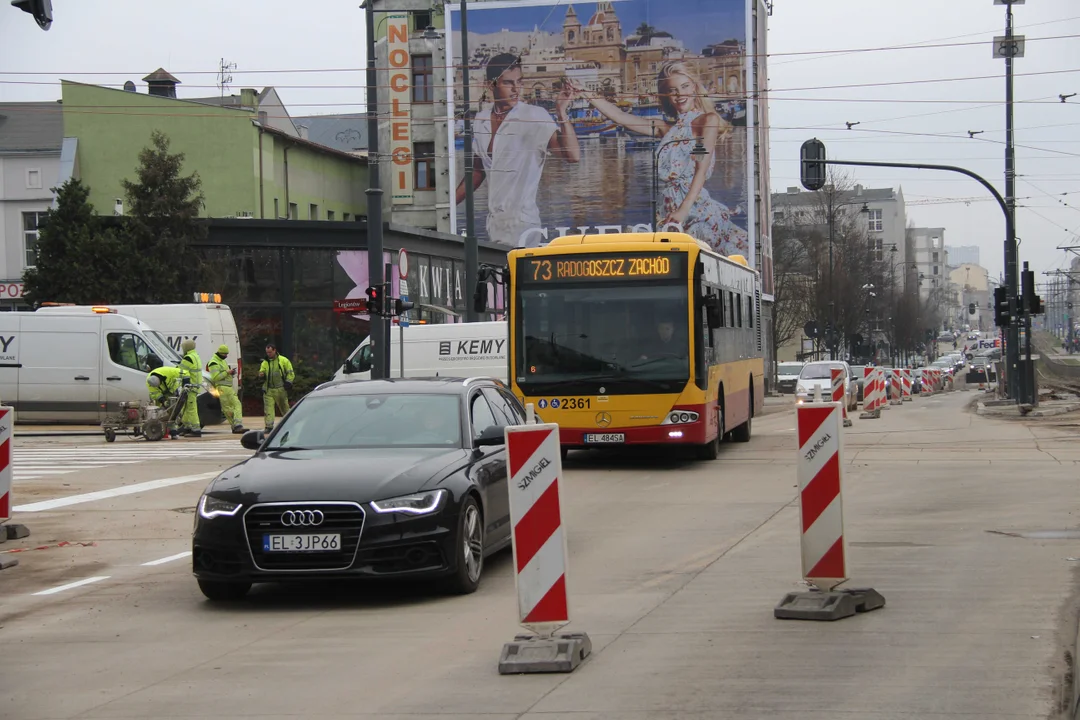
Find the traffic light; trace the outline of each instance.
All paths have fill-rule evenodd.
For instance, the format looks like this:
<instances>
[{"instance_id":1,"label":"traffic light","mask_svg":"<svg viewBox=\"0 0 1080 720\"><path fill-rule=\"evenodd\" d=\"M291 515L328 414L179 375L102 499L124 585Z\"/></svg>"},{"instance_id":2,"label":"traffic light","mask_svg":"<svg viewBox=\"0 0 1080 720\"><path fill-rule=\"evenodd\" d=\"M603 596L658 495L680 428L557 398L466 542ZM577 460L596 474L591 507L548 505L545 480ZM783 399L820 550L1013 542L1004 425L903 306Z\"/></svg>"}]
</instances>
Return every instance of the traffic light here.
<instances>
[{"instance_id":1,"label":"traffic light","mask_svg":"<svg viewBox=\"0 0 1080 720\"><path fill-rule=\"evenodd\" d=\"M414 303L410 301L404 301L400 298L396 298L394 301L395 310L394 314L399 316L414 308Z\"/></svg>"},{"instance_id":2,"label":"traffic light","mask_svg":"<svg viewBox=\"0 0 1080 720\"><path fill-rule=\"evenodd\" d=\"M970 315L975 315L977 312L976 304L973 302L969 304L968 310Z\"/></svg>"},{"instance_id":3,"label":"traffic light","mask_svg":"<svg viewBox=\"0 0 1080 720\"><path fill-rule=\"evenodd\" d=\"M11 0L11 5L33 15L38 25L44 30L48 30L51 26L53 19L51 0Z\"/></svg>"},{"instance_id":4,"label":"traffic light","mask_svg":"<svg viewBox=\"0 0 1080 720\"><path fill-rule=\"evenodd\" d=\"M1031 315L1037 315L1043 313L1041 297L1036 294L1035 276L1034 271L1027 269L1028 263L1024 262L1025 268L1021 273L1021 277L1023 308Z\"/></svg>"},{"instance_id":5,"label":"traffic light","mask_svg":"<svg viewBox=\"0 0 1080 720\"><path fill-rule=\"evenodd\" d=\"M801 147L800 162L801 183L807 190L816 191L825 186L827 178L826 166L823 161L827 158L824 144L815 138L804 142Z\"/></svg>"},{"instance_id":6,"label":"traffic light","mask_svg":"<svg viewBox=\"0 0 1080 720\"><path fill-rule=\"evenodd\" d=\"M367 309L369 315L383 315L383 295L382 288L377 286L373 286L366 289L367 299Z\"/></svg>"},{"instance_id":7,"label":"traffic light","mask_svg":"<svg viewBox=\"0 0 1080 720\"><path fill-rule=\"evenodd\" d=\"M1011 317L1009 309L1007 290L1006 286L999 286L994 289L994 303L995 325L999 327L1008 327L1011 323Z\"/></svg>"}]
</instances>

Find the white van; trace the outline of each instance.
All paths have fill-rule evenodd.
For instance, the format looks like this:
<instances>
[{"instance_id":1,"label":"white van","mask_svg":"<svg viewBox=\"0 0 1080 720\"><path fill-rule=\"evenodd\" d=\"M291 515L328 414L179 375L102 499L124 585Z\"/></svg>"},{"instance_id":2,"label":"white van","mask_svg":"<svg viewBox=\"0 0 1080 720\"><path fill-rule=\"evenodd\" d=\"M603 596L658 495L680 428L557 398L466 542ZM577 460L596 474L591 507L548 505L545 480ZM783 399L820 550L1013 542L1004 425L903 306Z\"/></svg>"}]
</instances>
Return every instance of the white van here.
<instances>
[{"instance_id":1,"label":"white van","mask_svg":"<svg viewBox=\"0 0 1080 720\"><path fill-rule=\"evenodd\" d=\"M114 313L0 312L0 402L15 407L16 423L99 423L109 413L117 412L119 401L148 401L146 357L151 354L157 354L167 366L179 364L181 359L160 334L138 319Z\"/></svg>"},{"instance_id":2,"label":"white van","mask_svg":"<svg viewBox=\"0 0 1080 720\"><path fill-rule=\"evenodd\" d=\"M176 352L180 353L182 342L187 338L196 342L196 350L205 367L220 345L225 344L230 348L229 362L238 368L237 387L241 387L243 370L241 356L241 348L236 324L229 305L210 303L82 306L68 305L41 306L36 313L92 313L97 308L107 308L121 314L139 319L155 329Z\"/></svg>"},{"instance_id":3,"label":"white van","mask_svg":"<svg viewBox=\"0 0 1080 720\"><path fill-rule=\"evenodd\" d=\"M508 383L507 325L505 321L490 322L411 325L404 329L404 345L401 344L401 328L396 325L391 326L390 356L391 360L391 377L401 377L401 359L404 354L405 377L493 377ZM372 353L369 337L361 343L334 375L335 380L346 378L369 379L371 375Z\"/></svg>"}]
</instances>

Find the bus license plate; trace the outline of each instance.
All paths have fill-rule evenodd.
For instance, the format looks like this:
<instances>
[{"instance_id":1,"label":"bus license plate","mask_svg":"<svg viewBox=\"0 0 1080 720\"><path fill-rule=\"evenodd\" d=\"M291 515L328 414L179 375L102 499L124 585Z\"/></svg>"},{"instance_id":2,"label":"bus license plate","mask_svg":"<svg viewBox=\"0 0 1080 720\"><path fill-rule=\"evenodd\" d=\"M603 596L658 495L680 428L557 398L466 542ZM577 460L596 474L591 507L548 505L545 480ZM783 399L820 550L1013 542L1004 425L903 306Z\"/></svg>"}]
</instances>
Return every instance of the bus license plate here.
<instances>
[{"instance_id":1,"label":"bus license plate","mask_svg":"<svg viewBox=\"0 0 1080 720\"><path fill-rule=\"evenodd\" d=\"M610 444L625 443L625 434L621 433L607 433L603 434L585 434L585 442L592 444Z\"/></svg>"},{"instance_id":2,"label":"bus license plate","mask_svg":"<svg viewBox=\"0 0 1080 720\"><path fill-rule=\"evenodd\" d=\"M264 534L263 552L306 552L339 551L341 547L341 534Z\"/></svg>"}]
</instances>

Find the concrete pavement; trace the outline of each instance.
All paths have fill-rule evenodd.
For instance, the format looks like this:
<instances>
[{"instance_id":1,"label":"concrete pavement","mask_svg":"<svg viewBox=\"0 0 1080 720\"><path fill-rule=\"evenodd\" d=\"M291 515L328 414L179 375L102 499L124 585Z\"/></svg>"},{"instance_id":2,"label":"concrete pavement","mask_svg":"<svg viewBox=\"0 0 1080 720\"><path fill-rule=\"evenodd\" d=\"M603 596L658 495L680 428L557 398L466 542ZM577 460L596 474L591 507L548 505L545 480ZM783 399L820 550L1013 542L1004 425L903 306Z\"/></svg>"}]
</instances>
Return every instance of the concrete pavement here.
<instances>
[{"instance_id":1,"label":"concrete pavement","mask_svg":"<svg viewBox=\"0 0 1080 720\"><path fill-rule=\"evenodd\" d=\"M481 589L471 597L443 597L422 585L259 586L237 607L217 607L203 601L182 555L189 547L191 510L206 482L194 481L41 511L19 518L36 532L24 545L64 536L98 544L23 553L22 565L0 575L0 716L30 720L61 718L531 718L589 720L776 718L780 719L1051 718L1067 694L1064 652L1075 640L1076 538L1022 537L1032 531L1076 529L1079 451L1074 428L981 418L968 408L972 393L919 398L845 430L846 511L852 586L872 585L889 603L880 611L829 624L774 620L771 610L785 592L800 587L793 413L780 409L755 421L755 438L747 445L727 445L715 463L681 461L651 453L572 454L566 464L565 526L569 529L571 626L593 638L593 655L570 676L498 676L500 646L517 632L510 553L491 559ZM33 497L78 495L124 484L214 472L235 458L209 454L80 471ZM32 594L98 576L95 582L46 595ZM217 449L206 438L173 443Z\"/></svg>"}]
</instances>

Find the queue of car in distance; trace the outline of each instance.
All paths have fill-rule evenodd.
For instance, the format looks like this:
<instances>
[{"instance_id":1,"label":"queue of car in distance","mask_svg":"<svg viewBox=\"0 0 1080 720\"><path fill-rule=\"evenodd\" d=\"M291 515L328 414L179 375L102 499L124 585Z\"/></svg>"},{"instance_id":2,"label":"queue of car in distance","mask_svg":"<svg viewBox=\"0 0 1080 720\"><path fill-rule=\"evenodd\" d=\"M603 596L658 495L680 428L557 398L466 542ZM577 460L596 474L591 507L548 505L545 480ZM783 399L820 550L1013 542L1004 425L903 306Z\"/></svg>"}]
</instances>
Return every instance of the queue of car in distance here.
<instances>
[{"instance_id":1,"label":"queue of car in distance","mask_svg":"<svg viewBox=\"0 0 1080 720\"><path fill-rule=\"evenodd\" d=\"M321 385L297 402L269 435L255 429L242 436L243 445L256 454L220 474L206 489L197 505L192 550L193 572L204 595L215 601L243 598L254 583L355 578L432 577L454 593L473 593L481 581L485 558L509 545L512 540L503 427L525 423L525 409L500 381L490 378L414 378L389 380L333 381Z\"/></svg>"}]
</instances>

